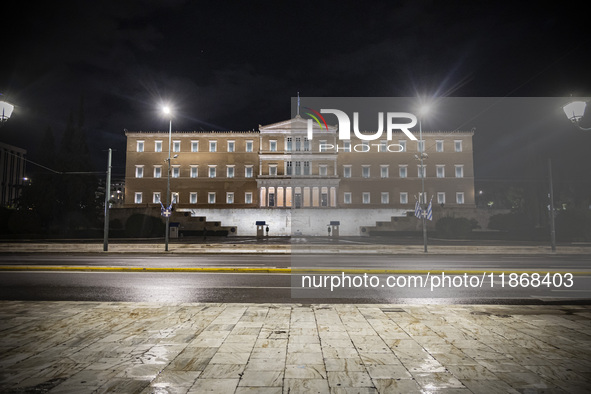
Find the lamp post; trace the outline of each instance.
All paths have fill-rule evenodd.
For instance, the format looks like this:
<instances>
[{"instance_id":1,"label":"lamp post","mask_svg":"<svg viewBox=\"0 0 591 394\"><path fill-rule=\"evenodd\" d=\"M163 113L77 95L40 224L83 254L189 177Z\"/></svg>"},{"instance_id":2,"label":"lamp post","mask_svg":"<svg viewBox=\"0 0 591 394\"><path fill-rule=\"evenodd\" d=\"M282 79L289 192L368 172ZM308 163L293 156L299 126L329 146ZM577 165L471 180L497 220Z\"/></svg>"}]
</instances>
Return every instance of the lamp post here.
<instances>
[{"instance_id":1,"label":"lamp post","mask_svg":"<svg viewBox=\"0 0 591 394\"><path fill-rule=\"evenodd\" d=\"M590 131L591 128L584 128L580 126L580 120L583 118L587 102L581 101L573 101L563 106L563 110L570 121L580 129L586 131Z\"/></svg>"},{"instance_id":2,"label":"lamp post","mask_svg":"<svg viewBox=\"0 0 591 394\"><path fill-rule=\"evenodd\" d=\"M429 107L425 105L426 106L420 107L418 121L419 119L419 146L421 146L421 149L417 158L420 162L421 186L421 194L419 199L421 210L422 228L424 249L424 253L428 253L428 243L426 222L427 210L427 199L425 193L425 182L426 172L424 166L424 160L429 156L425 153L426 145L422 138L422 117L428 113Z\"/></svg>"},{"instance_id":3,"label":"lamp post","mask_svg":"<svg viewBox=\"0 0 591 394\"><path fill-rule=\"evenodd\" d=\"M164 114L169 116L169 127L168 150L168 156L167 161L168 165L167 174L167 180L166 203L166 211L169 208L171 195L170 194L170 188L171 154L171 142L172 124L172 120L171 111L169 107L165 106L163 109ZM165 216L165 223L166 221L165 230L165 251L169 251L169 238L170 216L170 211Z\"/></svg>"}]
</instances>

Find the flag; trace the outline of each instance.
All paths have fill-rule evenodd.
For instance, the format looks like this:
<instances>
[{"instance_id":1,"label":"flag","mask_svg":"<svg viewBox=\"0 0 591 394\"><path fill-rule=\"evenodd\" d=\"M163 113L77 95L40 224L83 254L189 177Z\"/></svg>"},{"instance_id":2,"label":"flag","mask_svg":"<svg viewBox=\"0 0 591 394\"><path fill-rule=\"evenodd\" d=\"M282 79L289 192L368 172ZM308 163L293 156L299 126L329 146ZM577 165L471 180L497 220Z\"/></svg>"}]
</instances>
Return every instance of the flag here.
<instances>
[{"instance_id":1,"label":"flag","mask_svg":"<svg viewBox=\"0 0 591 394\"><path fill-rule=\"evenodd\" d=\"M421 218L422 211L418 200L416 200L415 209L415 215L417 218Z\"/></svg>"},{"instance_id":2,"label":"flag","mask_svg":"<svg viewBox=\"0 0 591 394\"><path fill-rule=\"evenodd\" d=\"M427 218L428 220L432 220L433 219L432 214L432 197L427 208Z\"/></svg>"}]
</instances>

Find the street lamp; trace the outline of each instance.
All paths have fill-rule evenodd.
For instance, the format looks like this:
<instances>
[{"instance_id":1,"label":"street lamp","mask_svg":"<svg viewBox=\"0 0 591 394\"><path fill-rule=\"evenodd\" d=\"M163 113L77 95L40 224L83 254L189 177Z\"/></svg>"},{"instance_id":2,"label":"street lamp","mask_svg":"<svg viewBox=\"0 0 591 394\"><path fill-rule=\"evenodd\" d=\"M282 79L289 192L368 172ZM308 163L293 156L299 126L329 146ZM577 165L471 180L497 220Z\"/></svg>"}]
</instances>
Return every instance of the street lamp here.
<instances>
[{"instance_id":1,"label":"street lamp","mask_svg":"<svg viewBox=\"0 0 591 394\"><path fill-rule=\"evenodd\" d=\"M169 116L169 127L168 150L168 156L167 160L168 164L167 177L166 207L165 222L166 220L165 231L165 251L169 251L169 238L170 216L171 212L168 212L170 205L170 197L171 199L170 190L171 161L171 144L172 122L172 116L170 108L166 106L162 109L164 114Z\"/></svg>"},{"instance_id":2,"label":"street lamp","mask_svg":"<svg viewBox=\"0 0 591 394\"><path fill-rule=\"evenodd\" d=\"M419 155L415 156L420 162L421 186L421 193L419 200L421 208L422 228L424 248L424 253L428 253L427 226L426 228L427 204L427 199L425 193L425 182L426 172L424 166L424 160L428 158L428 156L425 151L426 149L426 145L422 138L422 120L423 116L429 112L429 105L423 105L419 110L419 114L418 118L419 124L419 143L422 148L419 153Z\"/></svg>"},{"instance_id":3,"label":"street lamp","mask_svg":"<svg viewBox=\"0 0 591 394\"><path fill-rule=\"evenodd\" d=\"M14 109L13 105L9 103L4 101L0 101L0 124L3 123L9 119Z\"/></svg>"},{"instance_id":4,"label":"street lamp","mask_svg":"<svg viewBox=\"0 0 591 394\"><path fill-rule=\"evenodd\" d=\"M584 115L585 110L587 102L582 101L573 101L562 107L568 119L581 130L589 131L591 128L584 128L580 126L580 121Z\"/></svg>"}]
</instances>

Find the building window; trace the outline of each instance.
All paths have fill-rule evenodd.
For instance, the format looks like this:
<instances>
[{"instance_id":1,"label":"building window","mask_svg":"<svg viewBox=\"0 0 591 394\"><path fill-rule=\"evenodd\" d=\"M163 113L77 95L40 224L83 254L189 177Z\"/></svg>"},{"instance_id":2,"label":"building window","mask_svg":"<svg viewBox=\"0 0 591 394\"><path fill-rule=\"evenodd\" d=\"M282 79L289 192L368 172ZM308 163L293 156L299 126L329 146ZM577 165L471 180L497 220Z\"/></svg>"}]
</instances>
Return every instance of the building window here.
<instances>
[{"instance_id":1,"label":"building window","mask_svg":"<svg viewBox=\"0 0 591 394\"><path fill-rule=\"evenodd\" d=\"M252 178L253 176L253 167L251 166L246 166L245 169L245 177L248 178Z\"/></svg>"},{"instance_id":2,"label":"building window","mask_svg":"<svg viewBox=\"0 0 591 394\"><path fill-rule=\"evenodd\" d=\"M155 152L162 152L162 141L155 141Z\"/></svg>"},{"instance_id":3,"label":"building window","mask_svg":"<svg viewBox=\"0 0 591 394\"><path fill-rule=\"evenodd\" d=\"M301 149L301 139L300 137L296 137L295 140L295 149L296 151L300 151Z\"/></svg>"},{"instance_id":4,"label":"building window","mask_svg":"<svg viewBox=\"0 0 591 394\"><path fill-rule=\"evenodd\" d=\"M454 142L455 152L462 152L462 141L460 140L455 140Z\"/></svg>"},{"instance_id":5,"label":"building window","mask_svg":"<svg viewBox=\"0 0 591 394\"><path fill-rule=\"evenodd\" d=\"M328 151L327 146L327 140L320 140L319 143L319 151L322 152L326 152Z\"/></svg>"},{"instance_id":6,"label":"building window","mask_svg":"<svg viewBox=\"0 0 591 394\"><path fill-rule=\"evenodd\" d=\"M289 152L290 151L292 151L292 137L287 137L286 139L285 146L285 150Z\"/></svg>"},{"instance_id":7,"label":"building window","mask_svg":"<svg viewBox=\"0 0 591 394\"><path fill-rule=\"evenodd\" d=\"M344 165L343 168L343 177L346 178L351 178L352 169L351 165Z\"/></svg>"},{"instance_id":8,"label":"building window","mask_svg":"<svg viewBox=\"0 0 591 394\"><path fill-rule=\"evenodd\" d=\"M179 141L173 141L173 152L180 152L180 148L181 142Z\"/></svg>"},{"instance_id":9,"label":"building window","mask_svg":"<svg viewBox=\"0 0 591 394\"><path fill-rule=\"evenodd\" d=\"M216 200L216 193L214 192L208 192L208 203L211 204L215 204Z\"/></svg>"},{"instance_id":10,"label":"building window","mask_svg":"<svg viewBox=\"0 0 591 394\"><path fill-rule=\"evenodd\" d=\"M227 152L231 153L235 151L235 142L233 141L227 141Z\"/></svg>"},{"instance_id":11,"label":"building window","mask_svg":"<svg viewBox=\"0 0 591 394\"><path fill-rule=\"evenodd\" d=\"M138 178L143 178L143 166L136 166L135 171L135 177Z\"/></svg>"},{"instance_id":12,"label":"building window","mask_svg":"<svg viewBox=\"0 0 591 394\"><path fill-rule=\"evenodd\" d=\"M380 140L379 145L379 152L386 152L387 150L387 141L385 140Z\"/></svg>"},{"instance_id":13,"label":"building window","mask_svg":"<svg viewBox=\"0 0 591 394\"><path fill-rule=\"evenodd\" d=\"M234 202L234 192L227 192L226 195L226 203L229 204L233 204Z\"/></svg>"},{"instance_id":14,"label":"building window","mask_svg":"<svg viewBox=\"0 0 591 394\"><path fill-rule=\"evenodd\" d=\"M350 192L345 192L344 195L344 204L351 204L352 202L352 193Z\"/></svg>"},{"instance_id":15,"label":"building window","mask_svg":"<svg viewBox=\"0 0 591 394\"><path fill-rule=\"evenodd\" d=\"M217 141L209 141L209 152L216 152L217 150Z\"/></svg>"},{"instance_id":16,"label":"building window","mask_svg":"<svg viewBox=\"0 0 591 394\"><path fill-rule=\"evenodd\" d=\"M179 198L179 193L177 192L172 192L171 195L172 204L178 204Z\"/></svg>"},{"instance_id":17,"label":"building window","mask_svg":"<svg viewBox=\"0 0 591 394\"><path fill-rule=\"evenodd\" d=\"M180 167L176 166L172 168L172 177L175 178L179 178L180 174Z\"/></svg>"},{"instance_id":18,"label":"building window","mask_svg":"<svg viewBox=\"0 0 591 394\"><path fill-rule=\"evenodd\" d=\"M227 178L234 178L234 166L227 166Z\"/></svg>"},{"instance_id":19,"label":"building window","mask_svg":"<svg viewBox=\"0 0 591 394\"><path fill-rule=\"evenodd\" d=\"M382 165L380 168L380 177L383 178L388 178L389 176L389 169L388 165Z\"/></svg>"},{"instance_id":20,"label":"building window","mask_svg":"<svg viewBox=\"0 0 591 394\"><path fill-rule=\"evenodd\" d=\"M246 141L246 152L253 152L253 141L249 140L250 141Z\"/></svg>"},{"instance_id":21,"label":"building window","mask_svg":"<svg viewBox=\"0 0 591 394\"><path fill-rule=\"evenodd\" d=\"M423 140L419 140L421 141L417 141L417 151L420 152L424 152L425 150L425 141Z\"/></svg>"},{"instance_id":22,"label":"building window","mask_svg":"<svg viewBox=\"0 0 591 394\"><path fill-rule=\"evenodd\" d=\"M401 192L400 195L400 204L408 204L408 193L406 192Z\"/></svg>"},{"instance_id":23,"label":"building window","mask_svg":"<svg viewBox=\"0 0 591 394\"><path fill-rule=\"evenodd\" d=\"M455 177L458 178L463 178L464 176L464 170L463 172L464 166L462 165L455 165Z\"/></svg>"},{"instance_id":24,"label":"building window","mask_svg":"<svg viewBox=\"0 0 591 394\"><path fill-rule=\"evenodd\" d=\"M456 203L459 204L464 204L464 192L457 192L456 195Z\"/></svg>"},{"instance_id":25,"label":"building window","mask_svg":"<svg viewBox=\"0 0 591 394\"><path fill-rule=\"evenodd\" d=\"M134 200L136 204L138 204L142 203L142 192L135 192Z\"/></svg>"},{"instance_id":26,"label":"building window","mask_svg":"<svg viewBox=\"0 0 591 394\"><path fill-rule=\"evenodd\" d=\"M208 174L209 178L215 178L216 176L216 167L214 166L209 166L208 169Z\"/></svg>"},{"instance_id":27,"label":"building window","mask_svg":"<svg viewBox=\"0 0 591 394\"><path fill-rule=\"evenodd\" d=\"M399 177L402 178L406 178L407 176L407 167L406 165L403 165L399 166Z\"/></svg>"},{"instance_id":28,"label":"building window","mask_svg":"<svg viewBox=\"0 0 591 394\"><path fill-rule=\"evenodd\" d=\"M368 165L363 165L362 168L362 177L365 178L369 178L370 176L370 166Z\"/></svg>"},{"instance_id":29,"label":"building window","mask_svg":"<svg viewBox=\"0 0 591 394\"><path fill-rule=\"evenodd\" d=\"M437 178L444 178L445 176L445 166L443 165L437 165L436 168L437 174Z\"/></svg>"},{"instance_id":30,"label":"building window","mask_svg":"<svg viewBox=\"0 0 591 394\"><path fill-rule=\"evenodd\" d=\"M197 141L191 141L191 152L198 152L199 150L199 142Z\"/></svg>"},{"instance_id":31,"label":"building window","mask_svg":"<svg viewBox=\"0 0 591 394\"><path fill-rule=\"evenodd\" d=\"M197 192L190 192L190 204L196 204L197 202Z\"/></svg>"},{"instance_id":32,"label":"building window","mask_svg":"<svg viewBox=\"0 0 591 394\"><path fill-rule=\"evenodd\" d=\"M310 151L310 140L306 137L304 137L304 151Z\"/></svg>"},{"instance_id":33,"label":"building window","mask_svg":"<svg viewBox=\"0 0 591 394\"><path fill-rule=\"evenodd\" d=\"M252 204L253 200L252 198L253 196L252 192L246 192L245 195L245 203L248 204Z\"/></svg>"},{"instance_id":34,"label":"building window","mask_svg":"<svg viewBox=\"0 0 591 394\"><path fill-rule=\"evenodd\" d=\"M289 176L290 175L292 175L292 161L286 161L285 164L285 174Z\"/></svg>"},{"instance_id":35,"label":"building window","mask_svg":"<svg viewBox=\"0 0 591 394\"><path fill-rule=\"evenodd\" d=\"M272 152L276 152L277 150L277 141L275 140L270 140L269 143L269 150Z\"/></svg>"},{"instance_id":36,"label":"building window","mask_svg":"<svg viewBox=\"0 0 591 394\"><path fill-rule=\"evenodd\" d=\"M154 178L161 178L162 173L162 169L161 166L155 166L154 169Z\"/></svg>"},{"instance_id":37,"label":"building window","mask_svg":"<svg viewBox=\"0 0 591 394\"><path fill-rule=\"evenodd\" d=\"M323 176L326 177L327 175L327 165L319 165L319 176Z\"/></svg>"},{"instance_id":38,"label":"building window","mask_svg":"<svg viewBox=\"0 0 591 394\"><path fill-rule=\"evenodd\" d=\"M137 141L137 149L136 147L137 152L144 152L144 141Z\"/></svg>"},{"instance_id":39,"label":"building window","mask_svg":"<svg viewBox=\"0 0 591 394\"><path fill-rule=\"evenodd\" d=\"M191 166L190 169L190 177L193 178L197 178L198 176L198 166Z\"/></svg>"},{"instance_id":40,"label":"building window","mask_svg":"<svg viewBox=\"0 0 591 394\"><path fill-rule=\"evenodd\" d=\"M399 152L406 152L406 140L399 140L398 143L400 145L399 150Z\"/></svg>"},{"instance_id":41,"label":"building window","mask_svg":"<svg viewBox=\"0 0 591 394\"><path fill-rule=\"evenodd\" d=\"M443 142L445 141L441 140L437 140L436 143L436 152L444 152L444 147Z\"/></svg>"},{"instance_id":42,"label":"building window","mask_svg":"<svg viewBox=\"0 0 591 394\"><path fill-rule=\"evenodd\" d=\"M349 141L343 141L343 144L344 152L350 153L351 151L351 142Z\"/></svg>"},{"instance_id":43,"label":"building window","mask_svg":"<svg viewBox=\"0 0 591 394\"><path fill-rule=\"evenodd\" d=\"M368 192L363 192L362 195L362 200L363 204L369 204L370 202L370 193Z\"/></svg>"},{"instance_id":44,"label":"building window","mask_svg":"<svg viewBox=\"0 0 591 394\"><path fill-rule=\"evenodd\" d=\"M271 165L269 165L269 176L277 176L277 165L275 164Z\"/></svg>"},{"instance_id":45,"label":"building window","mask_svg":"<svg viewBox=\"0 0 591 394\"><path fill-rule=\"evenodd\" d=\"M384 204L389 204L389 193L387 192L382 192L381 195L381 203Z\"/></svg>"},{"instance_id":46,"label":"building window","mask_svg":"<svg viewBox=\"0 0 591 394\"><path fill-rule=\"evenodd\" d=\"M301 175L302 173L301 167L301 163L300 161L296 161L295 164L295 175Z\"/></svg>"},{"instance_id":47,"label":"building window","mask_svg":"<svg viewBox=\"0 0 591 394\"><path fill-rule=\"evenodd\" d=\"M426 165L419 165L417 166L418 170L418 175L416 175L420 178L424 178L426 173Z\"/></svg>"},{"instance_id":48,"label":"building window","mask_svg":"<svg viewBox=\"0 0 591 394\"><path fill-rule=\"evenodd\" d=\"M159 204L160 202L161 204L161 193L159 192L154 192L153 195L153 203Z\"/></svg>"},{"instance_id":49,"label":"building window","mask_svg":"<svg viewBox=\"0 0 591 394\"><path fill-rule=\"evenodd\" d=\"M440 204L445 204L445 192L437 192L437 203Z\"/></svg>"},{"instance_id":50,"label":"building window","mask_svg":"<svg viewBox=\"0 0 591 394\"><path fill-rule=\"evenodd\" d=\"M310 162L308 161L304 161L304 175L310 175L311 173L310 166Z\"/></svg>"}]
</instances>

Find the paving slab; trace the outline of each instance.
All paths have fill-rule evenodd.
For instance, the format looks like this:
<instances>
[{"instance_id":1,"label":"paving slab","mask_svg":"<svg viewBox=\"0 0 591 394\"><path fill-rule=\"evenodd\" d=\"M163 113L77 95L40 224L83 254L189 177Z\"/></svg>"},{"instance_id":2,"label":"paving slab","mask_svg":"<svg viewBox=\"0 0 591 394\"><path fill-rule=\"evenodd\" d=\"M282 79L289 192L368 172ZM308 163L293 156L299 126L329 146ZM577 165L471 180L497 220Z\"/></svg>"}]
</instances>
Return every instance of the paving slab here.
<instances>
[{"instance_id":1,"label":"paving slab","mask_svg":"<svg viewBox=\"0 0 591 394\"><path fill-rule=\"evenodd\" d=\"M52 302L1 301L0 309L0 392L99 393L108 392L131 393L422 393L426 392L465 393L519 393L538 392L565 393L590 392L591 371L591 306L560 305L542 306L339 304L260 304Z\"/></svg>"}]
</instances>

